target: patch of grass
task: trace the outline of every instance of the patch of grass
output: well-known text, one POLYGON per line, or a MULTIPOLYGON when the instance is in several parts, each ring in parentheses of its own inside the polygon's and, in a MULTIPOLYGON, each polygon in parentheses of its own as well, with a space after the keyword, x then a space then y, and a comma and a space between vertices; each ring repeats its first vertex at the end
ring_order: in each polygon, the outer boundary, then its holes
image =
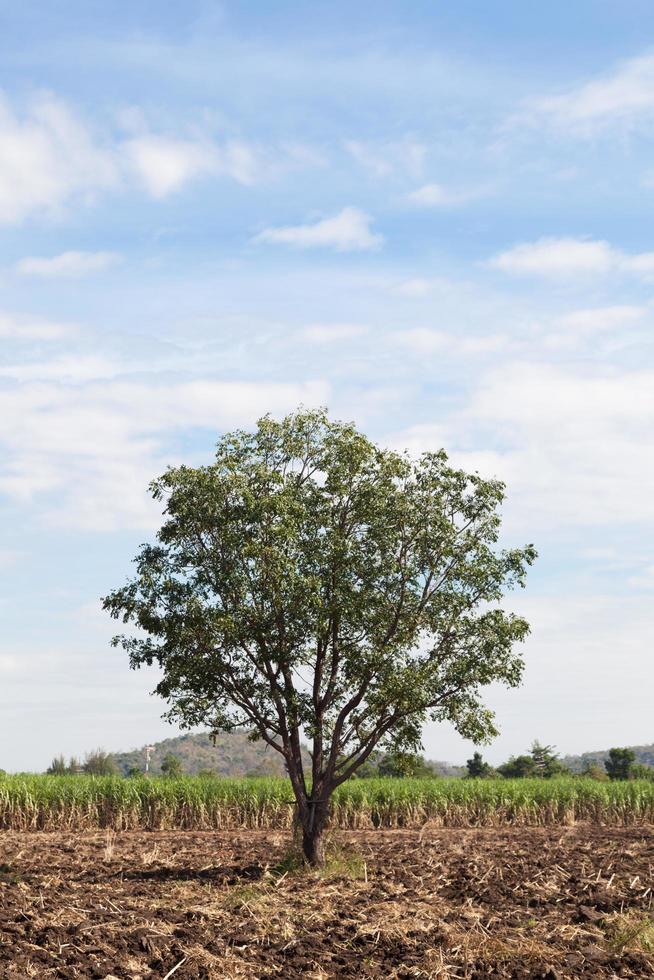
POLYGON ((358 853, 341 845, 330 843, 327 848, 325 865, 318 872, 322 878, 347 878, 357 880, 367 878, 367 868, 366 863, 358 853))
POLYGON ((237 885, 232 886, 229 891, 225 894, 222 904, 228 908, 241 911, 258 907, 265 899, 266 893, 259 882, 255 884, 237 885))
POLYGON ((606 939, 608 947, 618 953, 628 948, 635 949, 648 953, 654 952, 654 918, 650 915, 641 915, 633 913, 625 913, 617 916, 606 923, 605 928, 606 939))
POLYGON ((302 853, 298 845, 294 844, 290 848, 286 850, 280 860, 268 869, 269 873, 276 878, 281 878, 291 874, 301 873, 307 870, 307 865, 302 853))
POLYGON ((22 880, 22 876, 17 872, 7 863, 0 863, 0 883, 9 884, 19 884, 22 880))
POLYGON ((361 879, 367 877, 367 868, 363 858, 350 848, 344 847, 340 844, 330 839, 326 845, 325 864, 320 868, 312 868, 306 861, 298 844, 294 844, 273 867, 269 868, 269 873, 278 878, 296 874, 315 874, 322 878, 340 878, 361 879))

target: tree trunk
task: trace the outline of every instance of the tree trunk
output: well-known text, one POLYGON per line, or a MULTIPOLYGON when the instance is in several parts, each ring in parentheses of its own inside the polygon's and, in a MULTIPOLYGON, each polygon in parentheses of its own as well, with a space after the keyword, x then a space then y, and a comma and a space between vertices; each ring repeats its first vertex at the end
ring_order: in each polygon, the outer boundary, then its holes
POLYGON ((329 803, 323 800, 313 801, 309 799, 305 817, 302 821, 302 848, 305 859, 313 867, 323 867, 325 862, 325 831, 329 815, 329 803))

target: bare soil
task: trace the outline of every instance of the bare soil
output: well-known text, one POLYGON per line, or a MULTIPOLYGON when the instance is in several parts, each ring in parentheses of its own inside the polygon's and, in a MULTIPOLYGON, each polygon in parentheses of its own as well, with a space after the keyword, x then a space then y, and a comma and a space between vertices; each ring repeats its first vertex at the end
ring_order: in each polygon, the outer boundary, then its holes
POLYGON ((288 835, 250 831, 222 833, 166 832, 0 834, 0 978, 195 978, 362 978, 542 978, 546 980, 654 977, 654 829, 579 827, 352 832, 333 835, 337 856, 322 874, 301 870, 288 859, 288 835))

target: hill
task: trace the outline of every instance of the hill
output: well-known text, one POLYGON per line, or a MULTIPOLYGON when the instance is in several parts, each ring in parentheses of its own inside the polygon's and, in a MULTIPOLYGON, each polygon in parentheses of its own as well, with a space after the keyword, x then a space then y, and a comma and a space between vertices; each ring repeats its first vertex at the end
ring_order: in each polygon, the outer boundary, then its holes
MULTIPOLYGON (((219 734, 214 743, 209 733, 188 734, 164 740, 155 744, 150 763, 150 771, 154 774, 161 773, 161 763, 167 754, 172 754, 180 760, 184 773, 193 775, 202 770, 210 770, 219 775, 239 777, 250 774, 263 775, 282 775, 284 771, 281 756, 262 742, 251 742, 243 731, 219 734)), ((120 772, 124 775, 133 767, 144 769, 145 746, 128 752, 112 753, 120 772)), ((430 761, 428 765, 440 776, 460 776, 465 771, 460 767, 452 766, 447 763, 430 761)))
MULTIPOLYGON (((244 776, 248 774, 265 775, 283 775, 281 756, 262 742, 251 742, 243 731, 217 735, 214 743, 209 733, 188 734, 163 740, 154 744, 154 749, 150 761, 150 771, 155 774, 161 774, 161 763, 168 753, 178 758, 185 774, 196 774, 202 770, 210 770, 221 776, 244 776)), ((126 774, 133 767, 144 769, 145 752, 144 747, 130 751, 112 754, 121 773, 126 774)))
MULTIPOLYGON (((574 773, 581 772, 587 765, 594 764, 604 768, 604 762, 608 758, 609 750, 601 750, 583 753, 580 755, 569 755, 561 758, 561 762, 574 773)), ((639 746, 628 746, 635 754, 637 763, 654 767, 654 744, 650 744, 639 746)))

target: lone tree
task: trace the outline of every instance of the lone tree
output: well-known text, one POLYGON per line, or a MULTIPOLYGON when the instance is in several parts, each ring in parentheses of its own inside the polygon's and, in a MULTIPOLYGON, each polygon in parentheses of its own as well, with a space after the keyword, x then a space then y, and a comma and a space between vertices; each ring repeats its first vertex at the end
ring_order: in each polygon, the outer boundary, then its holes
POLYGON ((418 461, 377 446, 351 425, 331 421, 324 411, 299 411, 279 422, 265 416, 255 432, 236 431, 221 438, 211 466, 171 468, 150 486, 154 499, 165 503, 166 518, 154 544, 143 545, 136 558, 136 577, 104 599, 104 606, 114 616, 145 631, 113 639, 127 650, 133 668, 157 663, 164 673, 155 690, 171 705, 166 717, 188 727, 203 724, 215 733, 245 725, 283 757, 295 797, 306 859, 315 866, 324 862, 324 836, 333 791, 355 773, 376 749, 410 752, 420 748, 421 729, 426 720, 449 720, 463 736, 482 743, 496 734, 492 712, 483 706, 479 689, 497 680, 512 688, 520 682, 523 663, 512 647, 528 634, 528 622, 498 607, 505 589, 524 584, 526 568, 535 558, 534 547, 497 551, 503 484, 451 468, 444 452, 427 453, 418 461), (311 766, 303 761, 302 740, 309 741, 311 766))

